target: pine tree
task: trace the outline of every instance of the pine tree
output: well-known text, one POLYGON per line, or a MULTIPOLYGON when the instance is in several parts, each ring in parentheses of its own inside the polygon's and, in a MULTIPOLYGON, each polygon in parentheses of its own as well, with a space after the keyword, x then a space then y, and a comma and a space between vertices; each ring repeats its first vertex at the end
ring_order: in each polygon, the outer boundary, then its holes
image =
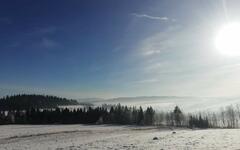
POLYGON ((137 124, 139 125, 143 125, 144 117, 144 115, 142 107, 140 106, 138 113, 137 120, 137 124))
POLYGON ((177 126, 181 126, 182 125, 183 117, 183 116, 182 112, 178 106, 175 106, 173 113, 173 115, 176 127, 177 126))

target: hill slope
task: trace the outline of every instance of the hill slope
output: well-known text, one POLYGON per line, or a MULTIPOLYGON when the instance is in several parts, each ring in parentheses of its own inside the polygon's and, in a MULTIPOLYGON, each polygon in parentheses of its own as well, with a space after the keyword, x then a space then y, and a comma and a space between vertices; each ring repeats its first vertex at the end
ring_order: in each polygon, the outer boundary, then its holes
POLYGON ((32 108, 56 108, 57 106, 68 105, 76 105, 79 103, 75 100, 71 100, 54 96, 42 95, 28 95, 24 94, 22 95, 7 96, 5 97, 0 99, 0 110, 24 110, 32 108))

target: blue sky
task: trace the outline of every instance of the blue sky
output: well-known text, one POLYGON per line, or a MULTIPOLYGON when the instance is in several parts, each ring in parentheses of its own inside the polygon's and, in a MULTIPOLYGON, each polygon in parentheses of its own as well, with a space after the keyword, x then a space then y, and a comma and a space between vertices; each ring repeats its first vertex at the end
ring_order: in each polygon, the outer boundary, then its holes
POLYGON ((23 0, 1 1, 0 10, 0 95, 19 93, 42 93, 73 98, 88 97, 101 97, 105 98, 127 96, 175 95, 176 96, 238 96, 240 91, 239 66, 239 57, 227 57, 218 53, 213 45, 216 32, 221 25, 229 21, 239 21, 239 10, 240 2, 236 1, 204 0, 195 1, 187 0, 121 0, 117 1, 107 0, 70 0, 43 0, 39 1, 23 0))

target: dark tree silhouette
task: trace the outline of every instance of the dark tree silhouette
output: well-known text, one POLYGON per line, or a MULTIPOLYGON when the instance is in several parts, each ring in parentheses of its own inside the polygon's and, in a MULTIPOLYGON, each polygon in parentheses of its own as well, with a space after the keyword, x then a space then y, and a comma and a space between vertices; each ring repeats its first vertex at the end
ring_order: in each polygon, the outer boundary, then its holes
POLYGON ((182 112, 178 106, 175 106, 173 113, 173 118, 176 126, 181 126, 182 124, 183 116, 182 112))
POLYGON ((55 108, 61 105, 76 105, 79 103, 75 100, 67 99, 54 96, 42 95, 29 95, 23 94, 21 95, 7 96, 0 99, 0 111, 11 110, 25 110, 33 108, 44 108, 42 109, 51 108, 55 108))

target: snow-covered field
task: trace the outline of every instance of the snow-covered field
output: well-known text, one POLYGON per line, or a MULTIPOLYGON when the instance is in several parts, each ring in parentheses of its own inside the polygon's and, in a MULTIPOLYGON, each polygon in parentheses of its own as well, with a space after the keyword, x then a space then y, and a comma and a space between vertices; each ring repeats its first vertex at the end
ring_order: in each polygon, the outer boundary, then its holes
POLYGON ((161 150, 178 149, 176 150, 209 149, 234 149, 232 150, 240 149, 240 129, 217 129, 201 130, 179 129, 175 130, 176 134, 173 134, 173 131, 168 129, 159 129, 151 127, 116 126, 98 125, 5 125, 0 127, 0 150, 85 150, 92 149, 99 150, 103 149, 109 150, 128 149, 147 150, 145 149, 161 150), (158 140, 153 140, 154 136, 158 138, 158 140))

